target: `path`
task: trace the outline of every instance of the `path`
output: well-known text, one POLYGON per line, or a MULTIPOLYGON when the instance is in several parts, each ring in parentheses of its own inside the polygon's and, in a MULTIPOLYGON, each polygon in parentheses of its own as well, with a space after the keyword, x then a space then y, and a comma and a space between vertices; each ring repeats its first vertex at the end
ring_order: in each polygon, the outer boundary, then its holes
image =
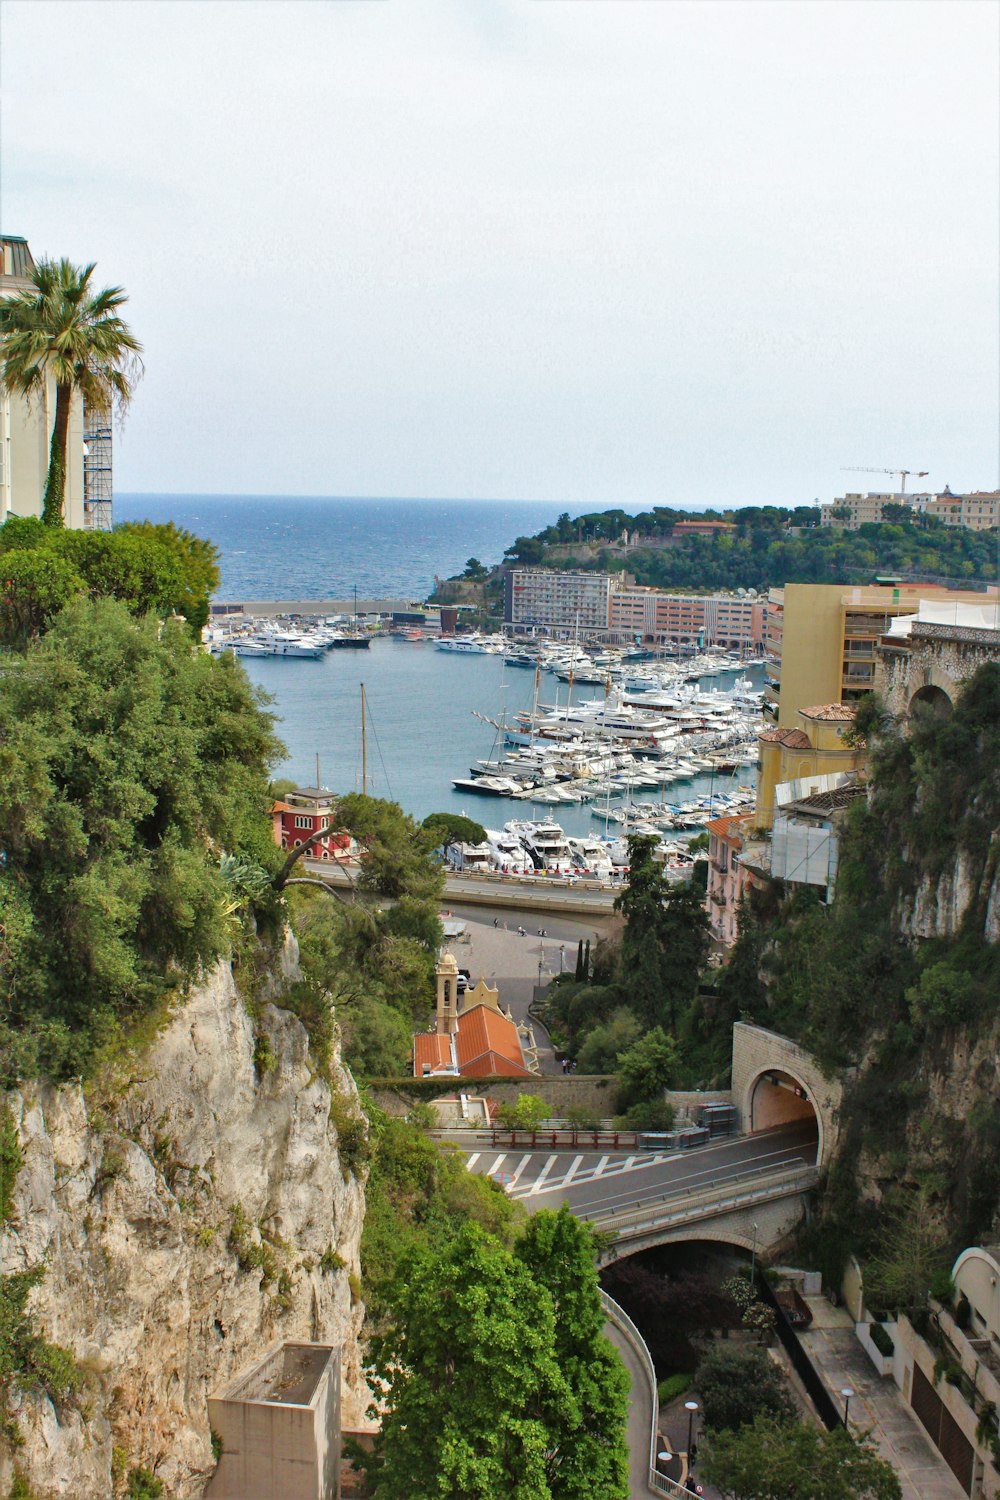
POLYGON ((854 1391, 848 1410, 853 1431, 869 1431, 882 1456, 892 1463, 899 1476, 904 1500, 960 1500, 965 1492, 890 1378, 879 1377, 857 1339, 849 1318, 842 1309, 834 1310, 821 1298, 808 1298, 814 1317, 813 1325, 798 1337, 839 1406, 844 1404, 839 1391, 847 1385, 854 1391))
POLYGON ((609 1320, 605 1326, 605 1334, 618 1352, 629 1375, 631 1386, 627 1432, 629 1459, 631 1500, 644 1500, 658 1493, 649 1487, 650 1438, 653 1414, 649 1383, 640 1360, 631 1343, 615 1323, 609 1320))

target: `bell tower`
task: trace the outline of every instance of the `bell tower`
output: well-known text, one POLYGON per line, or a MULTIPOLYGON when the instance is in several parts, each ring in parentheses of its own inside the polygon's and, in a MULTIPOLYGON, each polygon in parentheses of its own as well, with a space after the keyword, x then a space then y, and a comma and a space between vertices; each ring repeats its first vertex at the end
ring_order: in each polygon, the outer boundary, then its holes
POLYGON ((439 956, 436 966, 436 1030, 438 1035, 456 1035, 458 1028, 458 967, 456 959, 452 953, 445 951, 439 956))

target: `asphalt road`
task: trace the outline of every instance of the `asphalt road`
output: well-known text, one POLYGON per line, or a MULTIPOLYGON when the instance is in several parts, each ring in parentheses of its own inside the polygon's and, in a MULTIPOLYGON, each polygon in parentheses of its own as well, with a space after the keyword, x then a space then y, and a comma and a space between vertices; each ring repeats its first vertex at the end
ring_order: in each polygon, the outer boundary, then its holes
POLYGON ((750 1173, 755 1175, 816 1163, 816 1131, 807 1125, 794 1125, 679 1152, 607 1151, 543 1150, 532 1152, 491 1147, 487 1136, 470 1143, 467 1132, 453 1132, 448 1137, 466 1151, 469 1170, 501 1182, 510 1196, 523 1202, 528 1211, 568 1205, 578 1217, 592 1219, 611 1217, 672 1196, 719 1186, 750 1173))

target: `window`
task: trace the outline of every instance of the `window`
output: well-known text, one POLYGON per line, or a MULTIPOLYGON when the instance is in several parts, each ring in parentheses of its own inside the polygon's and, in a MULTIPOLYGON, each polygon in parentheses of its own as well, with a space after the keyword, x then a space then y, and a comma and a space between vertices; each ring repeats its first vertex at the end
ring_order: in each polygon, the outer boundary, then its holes
POLYGON ((296 815, 294 821, 294 825, 296 829, 312 829, 313 825, 313 818, 309 816, 296 815))

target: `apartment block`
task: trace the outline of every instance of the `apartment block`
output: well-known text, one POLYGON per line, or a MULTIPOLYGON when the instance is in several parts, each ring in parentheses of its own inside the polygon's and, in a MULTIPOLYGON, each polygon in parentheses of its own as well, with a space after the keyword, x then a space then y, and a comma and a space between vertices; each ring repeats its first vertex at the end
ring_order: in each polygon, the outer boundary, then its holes
POLYGON ((921 600, 982 605, 990 597, 981 592, 948 590, 937 586, 916 584, 882 585, 848 588, 838 585, 791 584, 770 591, 767 600, 765 714, 783 728, 796 729, 801 710, 815 703, 853 703, 875 687, 878 642, 895 618, 918 613, 921 600))
MULTIPOLYGON (((0 390, 0 524, 10 516, 41 516, 48 467, 51 436, 55 418, 55 384, 50 378, 45 389, 30 401, 0 390)), ((111 425, 86 412, 81 398, 75 394, 70 409, 64 507, 65 524, 70 528, 109 529, 111 524, 111 425)), ((27 241, 19 236, 0 236, 0 301, 32 290, 31 276, 36 265, 27 241)))
POLYGON ((759 650, 763 646, 765 605, 763 599, 729 594, 695 595, 667 594, 655 589, 632 586, 613 590, 609 603, 609 628, 611 639, 623 643, 637 639, 654 644, 715 645, 731 649, 759 650))
POLYGON ((515 631, 538 630, 569 636, 577 632, 582 636, 608 630, 609 602, 616 582, 609 574, 567 572, 542 568, 513 568, 505 576, 504 619, 515 631))

